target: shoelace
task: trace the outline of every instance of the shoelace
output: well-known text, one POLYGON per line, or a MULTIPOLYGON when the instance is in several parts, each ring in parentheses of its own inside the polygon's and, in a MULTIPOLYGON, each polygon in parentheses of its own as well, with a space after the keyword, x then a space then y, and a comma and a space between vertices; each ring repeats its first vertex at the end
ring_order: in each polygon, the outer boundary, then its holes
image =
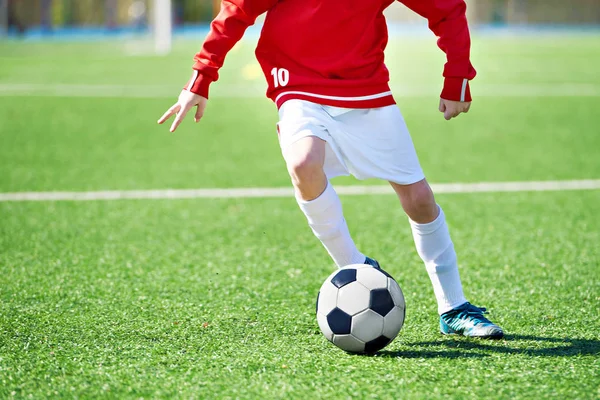
POLYGON ((475 326, 482 323, 486 323, 491 322, 483 316, 488 310, 484 307, 479 307, 469 304, 469 306, 465 309, 456 314, 453 318, 457 325, 464 327, 470 323, 471 323, 475 326))

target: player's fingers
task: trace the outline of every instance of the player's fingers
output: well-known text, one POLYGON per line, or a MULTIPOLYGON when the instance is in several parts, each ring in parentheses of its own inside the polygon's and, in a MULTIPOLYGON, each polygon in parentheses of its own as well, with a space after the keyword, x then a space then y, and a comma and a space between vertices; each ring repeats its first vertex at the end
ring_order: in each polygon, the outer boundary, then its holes
POLYGON ((183 120, 191 107, 188 105, 183 105, 177 114, 175 119, 170 129, 170 132, 174 132, 183 120))
POLYGON ((451 108, 447 108, 445 113, 444 114, 445 119, 448 120, 449 120, 456 117, 461 113, 460 109, 449 107, 451 108))
POLYGON ((179 110, 180 106, 178 103, 176 103, 165 112, 161 118, 159 118, 158 122, 157 120, 158 124, 162 124, 179 110))
POLYGON ((457 114, 456 110, 453 109, 449 107, 446 107, 444 113, 444 118, 447 120, 449 120, 455 117, 457 114))
POLYGON ((199 106, 197 106, 197 108, 194 119, 196 123, 200 121, 200 120, 203 116, 204 110, 199 106))
POLYGON ((464 112, 467 113, 468 113, 470 109, 471 103, 468 103, 465 108, 464 112))
POLYGON ((440 100, 439 107, 439 111, 443 113, 446 111, 446 106, 443 100, 441 98, 440 100))

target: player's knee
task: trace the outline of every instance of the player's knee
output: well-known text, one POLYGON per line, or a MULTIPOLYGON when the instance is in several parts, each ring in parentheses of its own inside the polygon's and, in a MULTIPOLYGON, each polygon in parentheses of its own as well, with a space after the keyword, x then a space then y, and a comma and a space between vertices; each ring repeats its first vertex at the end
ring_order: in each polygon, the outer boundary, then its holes
POLYGON ((410 186, 412 187, 403 194, 402 203, 405 211, 412 220, 419 222, 431 222, 437 217, 438 211, 438 207, 430 187, 425 180, 410 186))
POLYGON ((306 182, 312 182, 317 181, 319 177, 323 174, 323 168, 321 160, 316 156, 310 153, 306 153, 292 157, 287 162, 288 171, 295 186, 300 185, 306 182))

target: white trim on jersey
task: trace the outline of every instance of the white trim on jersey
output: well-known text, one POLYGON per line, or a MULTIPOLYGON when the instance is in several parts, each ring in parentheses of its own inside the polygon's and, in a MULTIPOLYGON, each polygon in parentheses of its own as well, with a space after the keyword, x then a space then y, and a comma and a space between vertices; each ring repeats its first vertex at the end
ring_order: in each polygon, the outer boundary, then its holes
POLYGON ((331 100, 346 101, 363 101, 377 99, 393 95, 391 91, 389 91, 377 94, 364 96, 352 97, 348 97, 332 96, 316 94, 307 92, 297 91, 289 91, 281 93, 276 97, 275 102, 277 103, 281 97, 288 95, 303 95, 318 98, 331 100))
POLYGON ((190 92, 197 79, 199 75, 199 71, 198 70, 194 70, 193 73, 191 80, 187 88, 186 89, 190 92))
POLYGON ((463 102, 465 101, 467 85, 468 83, 468 79, 464 79, 463 82, 462 86, 461 91, 460 101, 463 102))

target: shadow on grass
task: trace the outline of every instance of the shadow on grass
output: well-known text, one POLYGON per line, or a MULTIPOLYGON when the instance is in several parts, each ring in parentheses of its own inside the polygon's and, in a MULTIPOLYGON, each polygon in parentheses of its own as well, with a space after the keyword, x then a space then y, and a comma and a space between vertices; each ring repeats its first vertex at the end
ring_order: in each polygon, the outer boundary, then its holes
MULTIPOLYGON (((437 347, 444 346, 450 348, 466 350, 482 350, 499 353, 508 354, 519 354, 540 357, 567 357, 585 355, 596 355, 600 354, 600 340, 572 338, 564 338, 542 337, 527 335, 505 335, 504 339, 497 341, 489 341, 478 339, 472 339, 459 337, 453 338, 447 338, 437 341, 423 342, 413 343, 414 346, 437 347)), ((457 351, 463 356, 472 356, 473 353, 469 353, 457 351)), ((398 357, 403 356, 399 353, 398 357)))
POLYGON ((421 350, 399 351, 392 351, 382 350, 372 355, 366 355, 366 356, 386 358, 403 358, 407 359, 416 358, 430 359, 435 358, 455 359, 462 358, 484 358, 490 356, 487 354, 476 353, 460 351, 433 351, 421 350))

